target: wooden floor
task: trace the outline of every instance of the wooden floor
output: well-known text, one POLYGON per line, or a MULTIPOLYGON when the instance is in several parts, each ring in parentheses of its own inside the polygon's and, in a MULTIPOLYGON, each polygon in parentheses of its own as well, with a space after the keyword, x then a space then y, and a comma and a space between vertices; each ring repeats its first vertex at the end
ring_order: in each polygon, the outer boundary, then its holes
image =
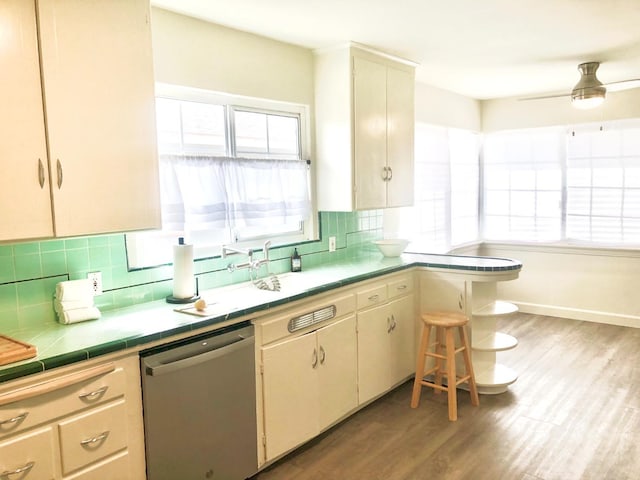
POLYGON ((519 372, 520 376, 507 393, 491 396, 481 394, 479 407, 471 407, 468 392, 458 390, 458 422, 447 421, 446 394, 437 396, 425 388, 419 408, 409 408, 411 384, 406 383, 254 477, 258 480, 325 480, 504 479, 566 479, 640 479, 640 329, 636 329, 534 315, 518 314, 500 323, 500 329, 517 337, 520 343, 515 350, 499 353, 499 360, 519 372))

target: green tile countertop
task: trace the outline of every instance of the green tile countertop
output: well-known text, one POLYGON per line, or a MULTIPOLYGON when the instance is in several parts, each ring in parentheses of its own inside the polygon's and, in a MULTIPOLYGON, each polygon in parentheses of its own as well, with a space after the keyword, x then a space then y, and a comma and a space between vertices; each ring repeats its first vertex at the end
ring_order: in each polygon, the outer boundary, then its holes
POLYGON ((405 253, 398 258, 370 257, 366 259, 325 265, 298 273, 278 274, 282 287, 280 292, 260 290, 246 283, 222 287, 200 293, 208 304, 206 317, 187 314, 174 310, 185 306, 168 304, 164 301, 155 301, 121 309, 104 312, 101 319, 68 325, 50 322, 31 328, 0 332, 5 335, 35 345, 39 351, 36 357, 18 362, 0 366, 0 383, 46 370, 94 358, 106 354, 128 349, 142 349, 163 339, 209 327, 221 326, 246 319, 248 315, 327 291, 354 283, 414 267, 424 267, 430 269, 446 269, 464 273, 492 275, 498 273, 516 274, 523 265, 515 260, 499 258, 405 253))

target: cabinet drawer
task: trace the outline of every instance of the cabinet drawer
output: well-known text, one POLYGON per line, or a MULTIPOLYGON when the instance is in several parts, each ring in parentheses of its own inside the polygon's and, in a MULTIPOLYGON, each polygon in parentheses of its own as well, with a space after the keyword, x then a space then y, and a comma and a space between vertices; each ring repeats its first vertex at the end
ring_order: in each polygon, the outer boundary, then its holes
POLYGON ((4 479, 53 480, 55 469, 53 459, 54 443, 52 427, 46 427, 0 443, 0 478, 4 479))
POLYGON ((388 283, 388 295, 389 299, 392 299, 413 292, 413 275, 406 275, 393 280, 388 283))
POLYGON ((95 408, 81 415, 63 421, 58 424, 60 440, 63 471, 65 475, 92 462, 96 461, 125 448, 127 443, 126 410, 124 400, 120 400, 114 403, 95 408))
POLYGON ((387 298, 387 284, 382 284, 366 290, 361 291, 357 293, 357 308, 358 310, 386 302, 387 298))
POLYGON ((107 373, 82 380, 60 388, 55 387, 64 383, 64 379, 73 379, 72 374, 41 382, 0 395, 0 400, 5 396, 9 396, 16 392, 22 395, 30 396, 30 389, 34 392, 43 386, 50 391, 0 406, 0 439, 15 433, 82 409, 96 405, 123 395, 125 391, 125 371, 119 368, 107 373))
POLYGON ((65 480, 104 480, 108 479, 129 480, 134 480, 131 472, 129 468, 129 453, 126 451, 121 454, 110 458, 93 466, 89 469, 68 477, 65 477, 65 480))
POLYGON ((313 316, 313 312, 319 312, 318 318, 319 322, 310 324, 307 328, 301 328, 295 333, 303 333, 320 327, 328 322, 352 313, 355 309, 355 298, 352 293, 348 293, 330 298, 325 298, 319 301, 310 302, 288 311, 270 319, 263 321, 258 320, 256 323, 256 328, 261 330, 262 338, 262 344, 267 344, 279 339, 290 336, 289 323, 294 319, 304 316, 313 316), (324 310, 331 307, 335 307, 332 317, 321 321, 324 310))

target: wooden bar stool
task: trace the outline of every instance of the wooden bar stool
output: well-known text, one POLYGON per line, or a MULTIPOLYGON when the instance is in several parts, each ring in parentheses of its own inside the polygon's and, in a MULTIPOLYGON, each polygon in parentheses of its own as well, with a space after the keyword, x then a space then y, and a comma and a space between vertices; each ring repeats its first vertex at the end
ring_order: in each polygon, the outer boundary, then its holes
POLYGON ((456 388, 460 383, 468 382, 472 405, 479 406, 479 400, 470 353, 470 348, 465 326, 468 322, 468 318, 461 313, 440 311, 422 314, 423 328, 421 342, 417 357, 415 378, 411 402, 411 407, 416 408, 419 403, 422 386, 434 388, 434 393, 439 394, 441 390, 448 392, 448 405, 449 421, 457 421, 457 401, 456 388), (464 355, 465 373, 459 377, 456 373, 456 366, 455 355, 460 352, 464 355), (436 338, 434 352, 430 351, 430 334, 432 327, 436 327, 436 338), (435 357, 435 367, 425 370, 427 357, 435 357), (457 349, 455 345, 454 332, 457 327, 461 344, 457 349), (423 378, 434 373, 434 382, 428 381, 423 378), (443 376, 447 378, 447 386, 442 385, 443 376), (446 365, 446 369, 442 367, 444 362, 446 365))

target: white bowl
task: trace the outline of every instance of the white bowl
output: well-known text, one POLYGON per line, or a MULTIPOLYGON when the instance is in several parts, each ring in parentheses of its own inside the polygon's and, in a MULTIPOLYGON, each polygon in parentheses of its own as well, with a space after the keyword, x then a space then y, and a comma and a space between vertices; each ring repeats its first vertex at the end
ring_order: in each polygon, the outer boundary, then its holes
POLYGON ((385 239, 383 240, 378 240, 373 242, 378 248, 382 254, 386 257, 397 257, 401 255, 409 243, 409 241, 405 239, 385 239))

